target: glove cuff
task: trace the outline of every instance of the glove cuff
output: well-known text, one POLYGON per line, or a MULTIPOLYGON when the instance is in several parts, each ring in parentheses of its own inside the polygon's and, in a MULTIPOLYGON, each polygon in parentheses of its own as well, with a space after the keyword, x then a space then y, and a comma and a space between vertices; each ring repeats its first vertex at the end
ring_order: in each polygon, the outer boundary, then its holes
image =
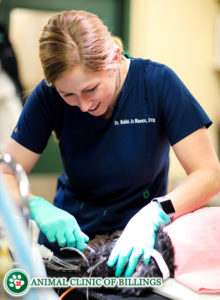
POLYGON ((31 215, 31 219, 35 220, 37 211, 39 207, 41 207, 47 205, 53 205, 50 203, 42 197, 40 197, 36 196, 38 197, 33 197, 28 200, 30 208, 31 215))
POLYGON ((153 222, 156 227, 163 226, 165 226, 171 223, 171 220, 169 216, 165 213, 160 204, 156 201, 153 201, 153 200, 147 205, 153 205, 155 208, 155 212, 154 210, 155 215, 155 219, 153 219, 153 222))
POLYGON ((43 203, 48 201, 46 200, 42 197, 34 196, 36 197, 33 197, 29 199, 28 200, 30 206, 38 203, 43 203))
POLYGON ((171 223, 171 219, 169 217, 164 211, 158 203, 157 201, 153 201, 153 200, 145 206, 139 211, 136 214, 129 222, 130 223, 134 222, 135 219, 143 220, 143 222, 150 217, 150 218, 152 222, 156 228, 161 225, 163 226, 167 225, 171 223))
POLYGON ((175 210, 173 206, 172 201, 166 196, 162 196, 164 197, 158 197, 153 199, 151 202, 157 202, 160 208, 167 214, 171 221, 174 218, 175 214, 175 210))

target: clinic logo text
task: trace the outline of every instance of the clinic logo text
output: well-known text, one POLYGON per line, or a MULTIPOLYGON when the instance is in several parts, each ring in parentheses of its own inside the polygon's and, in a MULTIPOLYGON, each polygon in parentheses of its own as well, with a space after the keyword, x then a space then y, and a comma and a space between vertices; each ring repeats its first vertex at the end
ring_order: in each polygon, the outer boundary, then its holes
POLYGON ((122 288, 127 287, 140 288, 153 287, 157 287, 162 286, 162 277, 140 277, 136 278, 114 277, 107 277, 103 278, 97 277, 72 277, 68 279, 65 277, 33 277, 31 280, 30 277, 24 270, 20 269, 14 269, 5 274, 3 283, 5 290, 8 294, 15 297, 19 297, 24 295, 28 292, 30 288, 38 288, 42 287, 53 288, 66 288, 71 287, 78 288, 76 287, 84 288, 88 288, 93 287, 97 288, 101 287, 112 288, 117 287, 122 288))

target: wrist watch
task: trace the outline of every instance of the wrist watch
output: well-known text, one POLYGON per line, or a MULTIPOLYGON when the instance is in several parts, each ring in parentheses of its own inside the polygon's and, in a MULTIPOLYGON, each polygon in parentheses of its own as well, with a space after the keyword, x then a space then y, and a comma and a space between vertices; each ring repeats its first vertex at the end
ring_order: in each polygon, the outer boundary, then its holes
POLYGON ((175 210, 173 206, 172 201, 166 196, 161 196, 163 197, 158 197, 151 200, 158 203, 158 204, 169 217, 172 220, 174 218, 175 214, 175 210))

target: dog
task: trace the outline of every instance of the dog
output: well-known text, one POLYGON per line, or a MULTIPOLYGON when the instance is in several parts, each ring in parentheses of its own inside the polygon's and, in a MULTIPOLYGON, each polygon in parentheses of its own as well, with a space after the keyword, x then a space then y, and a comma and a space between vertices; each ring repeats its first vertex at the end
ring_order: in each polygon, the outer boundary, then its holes
MULTIPOLYGON (((84 252, 84 258, 80 255, 75 256, 71 259, 65 261, 68 262, 74 263, 74 269, 70 268, 68 270, 60 268, 60 265, 54 265, 51 269, 51 265, 45 264, 48 276, 51 277, 61 276, 69 279, 72 277, 83 277, 87 278, 92 277, 99 277, 103 278, 108 277, 115 277, 115 266, 110 268, 107 264, 107 261, 116 243, 122 232, 123 231, 117 231, 111 234, 96 235, 88 244, 84 252)), ((134 272, 131 278, 151 278, 151 277, 164 279, 163 269, 161 271, 161 263, 158 263, 158 251, 163 258, 159 259, 163 261, 162 265, 165 265, 166 273, 169 273, 167 277, 174 278, 174 274, 176 267, 174 261, 174 249, 169 235, 160 226, 156 232, 156 239, 154 248, 157 252, 157 255, 152 255, 148 264, 146 264, 141 256, 134 272)), ((93 288, 94 291, 111 294, 115 291, 118 295, 127 296, 142 296, 152 291, 150 287, 120 287, 115 284, 115 287, 107 288, 93 288)))
MULTIPOLYGON (((87 262, 82 259, 79 264, 79 276, 86 277, 90 275, 93 277, 114 277, 115 271, 115 266, 110 268, 107 264, 108 257, 110 256, 112 250, 121 234, 121 231, 117 231, 112 234, 98 235, 92 240, 88 244, 85 254, 88 260, 87 262), (88 274, 88 263, 91 267, 90 270, 92 270, 88 274)), ((163 231, 162 227, 159 227, 156 233, 156 239, 154 249, 158 251, 162 256, 169 270, 169 277, 173 278, 175 270, 174 257, 174 249, 170 238, 167 233, 163 231)), ((164 277, 157 262, 152 255, 148 264, 145 264, 141 256, 132 277, 132 278, 143 277, 164 277)), ((125 287, 121 288, 116 286, 113 289, 118 293, 122 295, 131 296, 139 296, 145 294, 149 288, 141 288, 125 287)))

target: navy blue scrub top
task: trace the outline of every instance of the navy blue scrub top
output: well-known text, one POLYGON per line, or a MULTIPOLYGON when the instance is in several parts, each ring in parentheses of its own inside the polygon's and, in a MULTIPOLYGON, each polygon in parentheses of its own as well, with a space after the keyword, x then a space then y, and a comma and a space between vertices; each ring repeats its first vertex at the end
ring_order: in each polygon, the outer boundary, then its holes
POLYGON ((167 194, 167 187, 169 160, 169 147, 203 126, 208 127, 212 122, 204 111, 182 82, 172 70, 164 65, 147 60, 131 58, 129 70, 111 117, 106 119, 81 112, 79 108, 66 104, 55 89, 47 86, 44 80, 36 87, 26 102, 19 120, 12 134, 12 138, 25 147, 34 152, 41 154, 45 147, 53 129, 59 140, 59 146, 65 172, 60 176, 54 202, 56 206, 70 212, 77 220, 82 230, 91 237, 98 233, 104 233, 123 228, 131 217, 154 197, 167 194))

